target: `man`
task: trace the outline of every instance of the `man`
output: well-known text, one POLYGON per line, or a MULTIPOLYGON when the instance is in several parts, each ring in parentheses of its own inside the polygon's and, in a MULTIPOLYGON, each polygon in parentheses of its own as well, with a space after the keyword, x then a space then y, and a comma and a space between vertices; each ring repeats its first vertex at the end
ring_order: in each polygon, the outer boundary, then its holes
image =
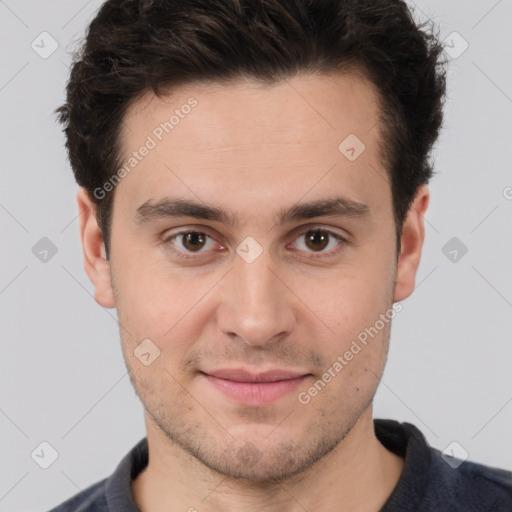
POLYGON ((73 66, 64 105, 57 110, 66 129, 68 154, 79 186, 78 202, 85 269, 95 288, 95 300, 104 307, 117 308, 124 358, 134 387, 144 406, 147 434, 120 463, 113 474, 57 507, 54 511, 162 512, 179 511, 512 511, 512 472, 466 461, 454 470, 412 424, 372 418, 372 402, 387 359, 392 320, 413 290, 424 238, 424 216, 429 202, 430 152, 441 128, 445 83, 441 46, 434 36, 415 24, 405 3, 397 0, 230 0, 106 1, 90 25, 85 45, 73 66))

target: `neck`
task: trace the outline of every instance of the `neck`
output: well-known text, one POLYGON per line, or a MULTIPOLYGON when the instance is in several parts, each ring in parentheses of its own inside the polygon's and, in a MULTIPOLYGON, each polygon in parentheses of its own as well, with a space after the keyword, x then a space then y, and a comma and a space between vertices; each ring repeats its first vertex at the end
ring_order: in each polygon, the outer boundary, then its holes
POLYGON ((231 479, 211 470, 171 441, 146 417, 149 457, 148 465, 131 484, 135 501, 141 512, 168 512, 172 510, 211 512, 222 510, 228 512, 278 511, 287 512, 310 510, 365 512, 380 510, 398 482, 403 469, 404 461, 384 447, 375 436, 371 405, 336 448, 312 466, 300 473, 279 483, 257 483, 246 480, 231 479))

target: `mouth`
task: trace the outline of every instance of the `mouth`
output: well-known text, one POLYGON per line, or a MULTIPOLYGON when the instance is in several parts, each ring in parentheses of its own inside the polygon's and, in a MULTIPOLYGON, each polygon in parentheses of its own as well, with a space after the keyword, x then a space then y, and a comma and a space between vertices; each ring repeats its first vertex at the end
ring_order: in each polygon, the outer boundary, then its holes
POLYGON ((274 402, 284 397, 293 391, 308 378, 312 375, 311 374, 281 369, 276 369, 258 373, 253 373, 241 368, 224 369, 200 373, 205 380, 218 391, 239 403, 244 405, 261 406, 274 402))

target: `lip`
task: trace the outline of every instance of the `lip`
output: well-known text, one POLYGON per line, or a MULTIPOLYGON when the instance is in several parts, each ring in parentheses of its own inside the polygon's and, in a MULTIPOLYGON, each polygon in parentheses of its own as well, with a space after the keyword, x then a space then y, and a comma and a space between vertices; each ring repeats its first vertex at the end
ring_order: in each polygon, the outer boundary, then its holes
POLYGON ((256 373, 252 373, 242 368, 235 368, 233 369, 225 369, 208 372, 201 372, 202 376, 219 391, 241 404, 255 406, 268 404, 277 400, 289 394, 301 384, 310 374, 281 369, 270 370, 265 372, 256 373))

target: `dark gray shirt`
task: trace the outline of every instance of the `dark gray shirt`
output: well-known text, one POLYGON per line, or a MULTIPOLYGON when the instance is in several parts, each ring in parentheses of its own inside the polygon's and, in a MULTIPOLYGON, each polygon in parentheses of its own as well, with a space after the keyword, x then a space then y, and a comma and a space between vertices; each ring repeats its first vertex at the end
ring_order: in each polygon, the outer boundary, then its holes
MULTIPOLYGON (((392 420, 374 419, 375 433, 380 442, 388 449, 405 459, 404 469, 397 485, 380 512, 512 512, 512 472, 467 461, 463 463, 455 469, 443 459, 440 451, 429 446, 420 430, 410 423, 402 423, 392 420)), ((82 492, 72 497, 49 512, 140 512, 134 501, 131 489, 131 482, 148 463, 148 451, 147 438, 144 438, 123 458, 111 476, 92 485, 82 492)))

